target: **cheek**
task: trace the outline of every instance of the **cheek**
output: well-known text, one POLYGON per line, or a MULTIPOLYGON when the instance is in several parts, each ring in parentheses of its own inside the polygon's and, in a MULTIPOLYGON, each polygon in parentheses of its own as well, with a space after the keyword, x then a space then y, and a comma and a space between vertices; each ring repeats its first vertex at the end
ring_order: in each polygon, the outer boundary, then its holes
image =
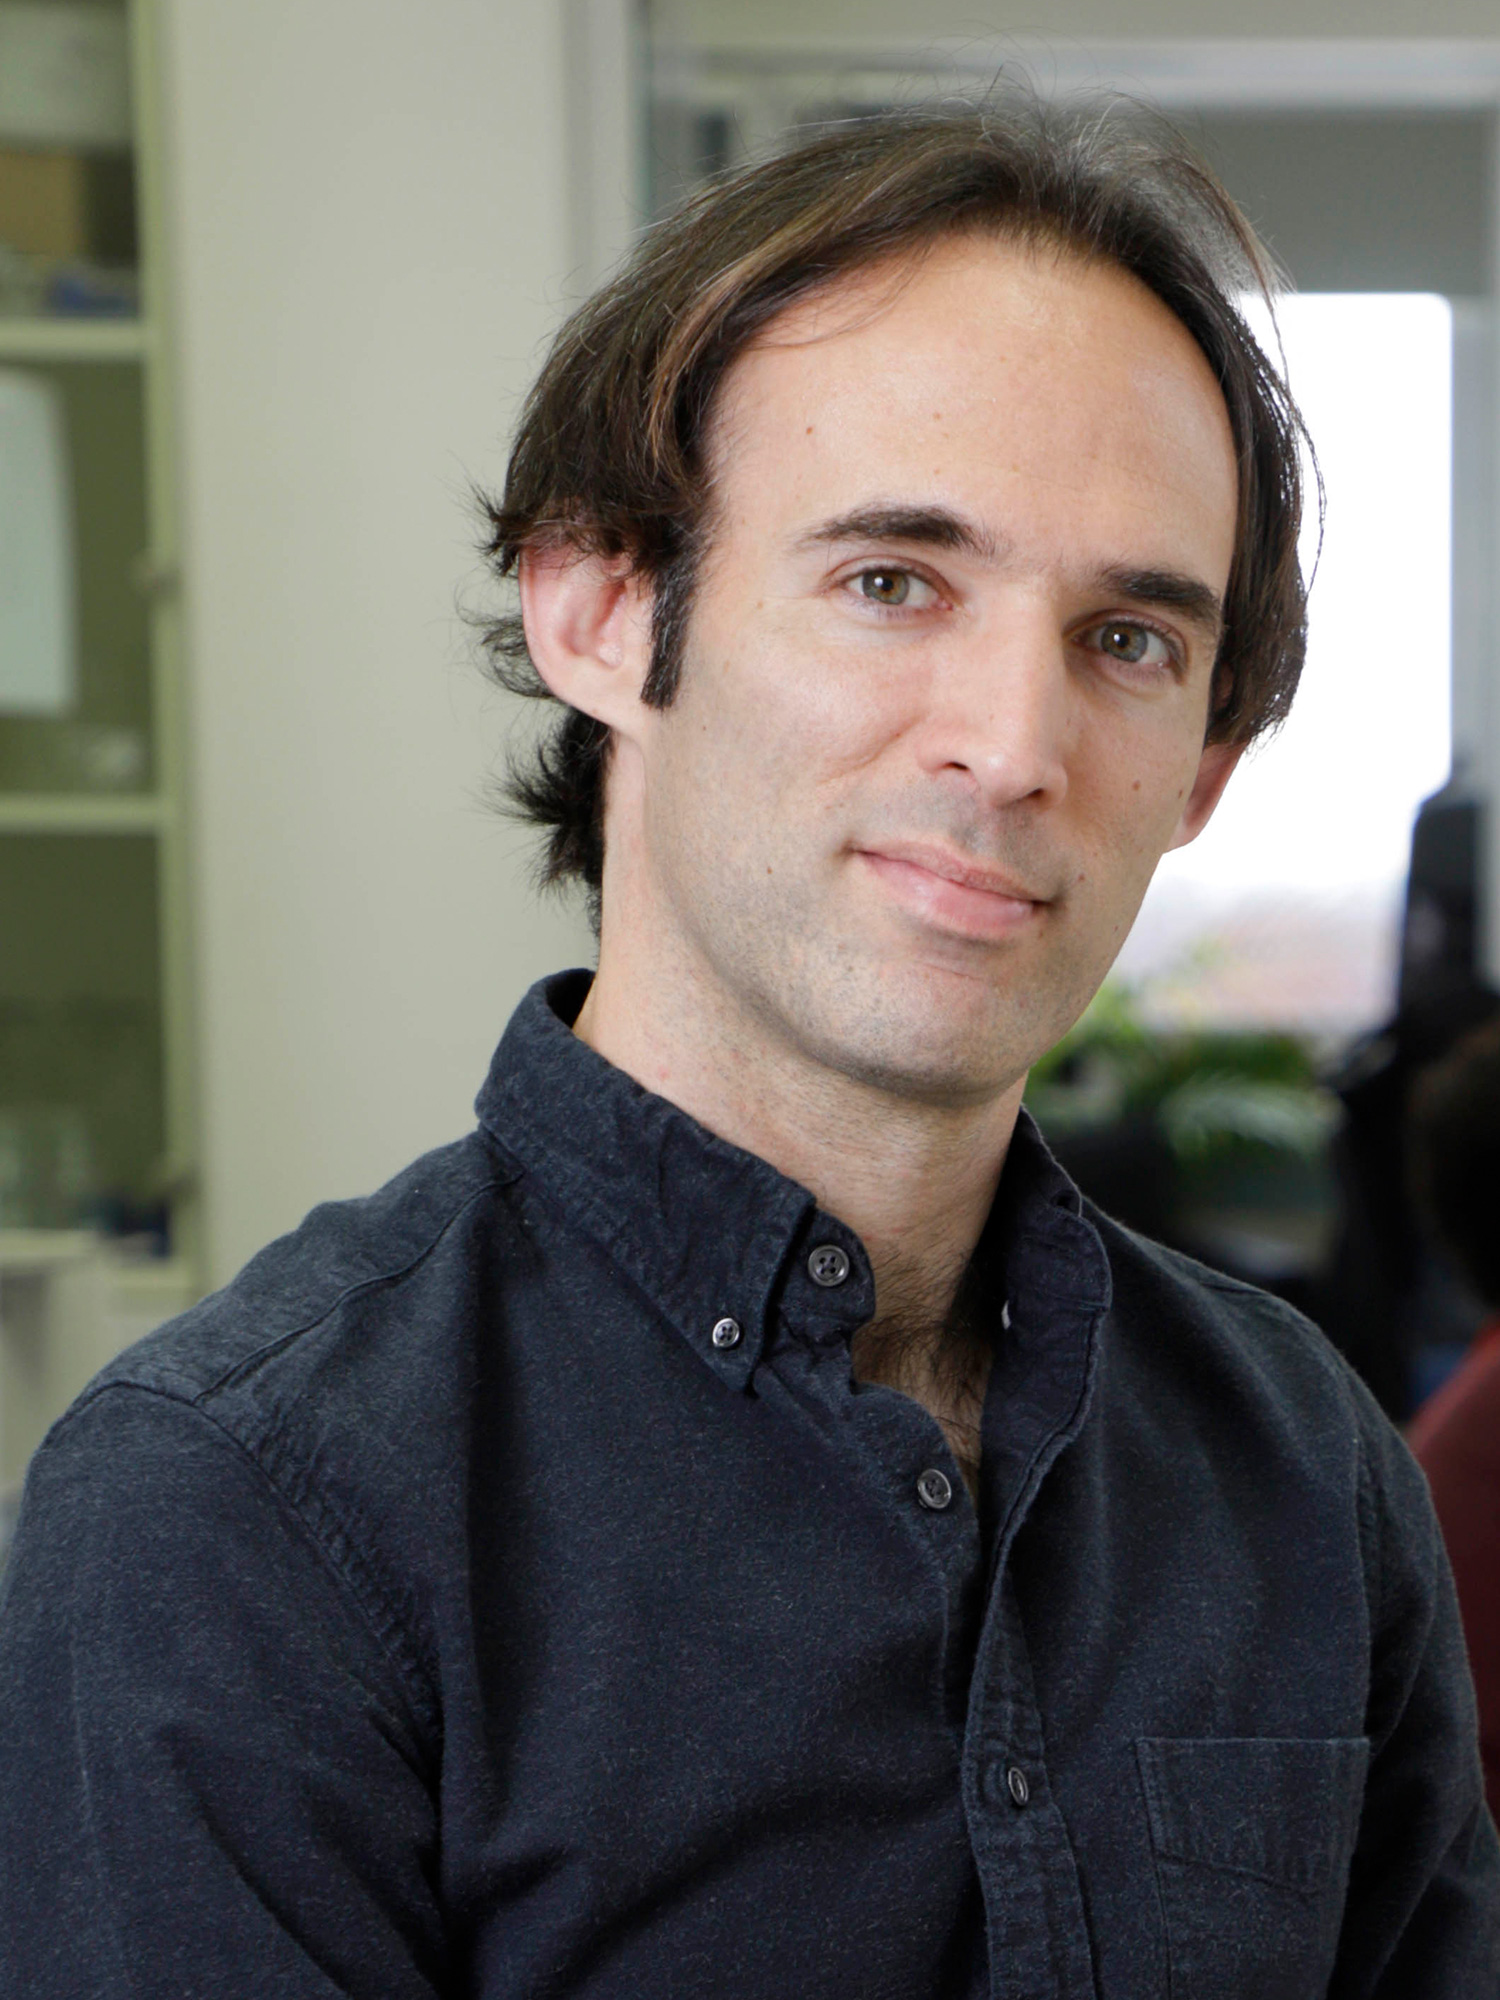
POLYGON ((1074 782, 1079 806, 1092 831, 1092 842, 1105 869, 1132 876, 1152 870, 1174 836, 1197 773, 1201 744, 1195 728, 1190 731, 1174 731, 1168 741, 1157 733, 1130 732, 1094 746, 1094 756, 1085 758, 1074 782))
POLYGON ((662 874, 682 882, 688 874, 723 884, 762 873, 776 855, 766 852, 789 838, 798 813, 798 793, 810 782, 809 746, 819 743, 826 722, 730 658, 706 653, 688 661, 676 702, 661 716, 645 772, 644 808, 649 838, 662 874))
POLYGON ((767 812, 795 815, 821 793, 869 765, 902 731, 913 707, 921 704, 920 676, 909 659, 871 657, 871 649, 843 647, 823 636, 810 647, 805 619, 763 617, 754 642, 716 646, 707 632, 684 678, 680 721, 687 723, 694 761, 743 799, 765 800, 767 812))

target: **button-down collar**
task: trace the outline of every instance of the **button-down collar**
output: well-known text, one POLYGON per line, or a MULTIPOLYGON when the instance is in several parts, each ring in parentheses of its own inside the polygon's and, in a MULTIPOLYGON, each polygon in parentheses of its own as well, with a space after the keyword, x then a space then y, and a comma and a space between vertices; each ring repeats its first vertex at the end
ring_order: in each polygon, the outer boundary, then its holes
MULTIPOLYGON (((867 1251, 853 1230, 819 1207, 813 1195, 760 1158, 720 1138, 605 1060, 571 1031, 591 982, 587 971, 572 971, 534 987, 511 1020, 475 1107, 485 1131, 565 1202, 571 1219, 616 1259, 715 1372, 740 1386, 749 1382, 779 1315, 794 1335, 815 1343, 846 1339, 875 1312, 874 1281, 867 1251), (849 1260, 848 1276, 834 1287, 819 1282, 809 1265, 814 1251, 840 1249, 849 1260), (714 1342, 714 1329, 725 1317, 737 1321, 743 1337, 729 1345, 714 1342)), ((1110 1301, 1108 1262, 1075 1188, 1022 1111, 981 1248, 990 1269, 1004 1274, 1007 1309, 1017 1326, 1004 1372, 1055 1410, 1061 1394, 1080 1416, 1096 1323, 1110 1301), (1039 1343, 1053 1352, 1045 1389, 1035 1373, 1039 1343)))
POLYGON ((765 1347, 778 1309, 811 1339, 846 1337, 874 1313, 874 1285, 868 1257, 855 1232, 819 1208, 812 1194, 756 1156, 716 1136, 676 1106, 645 1089, 578 1038, 571 1027, 586 997, 590 974, 574 970, 533 989, 512 1018, 475 1107, 484 1130, 565 1202, 571 1219, 610 1253, 716 1373, 741 1386, 748 1381, 765 1347), (849 1275, 837 1289, 819 1286, 807 1268, 808 1254, 822 1246, 838 1247, 849 1257, 849 1275), (738 1321, 743 1338, 729 1346, 715 1345, 712 1330, 725 1317, 738 1321))

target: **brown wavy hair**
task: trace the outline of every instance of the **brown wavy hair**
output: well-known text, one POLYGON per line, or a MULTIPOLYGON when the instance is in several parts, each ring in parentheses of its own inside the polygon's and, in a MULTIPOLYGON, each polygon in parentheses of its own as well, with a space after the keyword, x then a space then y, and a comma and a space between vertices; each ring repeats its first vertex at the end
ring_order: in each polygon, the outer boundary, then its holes
MULTIPOLYGON (((1058 246, 1130 271, 1177 316, 1206 356, 1224 395, 1239 460, 1239 519, 1207 740, 1245 744, 1285 718, 1306 650, 1306 591, 1298 559, 1306 433, 1281 373, 1254 339, 1236 300, 1249 291, 1270 300, 1276 287, 1269 259, 1231 198, 1174 128, 1124 99, 1057 107, 1016 89, 973 107, 907 110, 854 121, 710 183, 646 235, 621 271, 566 321, 524 406, 500 498, 480 498, 487 526, 482 549, 495 578, 513 580, 524 550, 556 545, 628 561, 652 589, 653 651, 642 699, 665 708, 678 685, 698 566, 711 527, 705 446, 717 390, 734 359, 781 311, 851 273, 963 231, 1058 246)), ((512 757, 503 789, 508 811, 547 832, 539 870, 545 884, 580 879, 596 913, 603 869, 603 799, 611 733, 591 717, 566 707, 526 757, 512 757)), ((553 700, 529 658, 518 612, 484 623, 482 641, 493 675, 512 692, 553 700)))

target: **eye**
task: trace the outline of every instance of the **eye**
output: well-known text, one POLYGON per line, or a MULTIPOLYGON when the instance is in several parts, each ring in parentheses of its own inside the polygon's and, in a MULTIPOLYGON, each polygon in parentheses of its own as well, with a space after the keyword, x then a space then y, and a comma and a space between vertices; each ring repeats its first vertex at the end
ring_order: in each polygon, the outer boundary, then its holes
POLYGON ((862 594, 867 600, 889 607, 906 604, 911 593, 912 578, 909 573, 895 569, 878 568, 863 571, 857 580, 862 594))
POLYGON ((912 608, 932 601, 935 595, 932 586, 911 571, 892 564, 870 565, 847 580, 864 602, 883 609, 912 608))
POLYGON ((1120 665, 1175 669, 1180 665, 1180 656, 1169 640, 1154 628, 1134 620, 1112 619, 1094 625, 1078 635, 1081 643, 1120 665))

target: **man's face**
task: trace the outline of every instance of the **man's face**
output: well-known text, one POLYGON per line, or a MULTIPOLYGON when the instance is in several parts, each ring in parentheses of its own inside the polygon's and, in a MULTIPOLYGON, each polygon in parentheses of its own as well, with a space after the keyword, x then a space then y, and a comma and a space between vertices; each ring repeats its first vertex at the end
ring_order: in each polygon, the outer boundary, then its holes
MULTIPOLYGON (((906 1096, 963 1104, 1005 1091, 1076 1019, 1114 959, 1162 851, 1198 830, 1234 758, 1203 747, 1217 630, 1236 529, 1235 452, 1222 396, 1196 343, 1145 287, 1115 267, 974 237, 944 242, 916 264, 864 274, 783 315, 728 373, 710 435, 715 517, 689 628, 678 697, 617 742, 606 834, 631 907, 727 1039, 765 1044, 906 1096)), ((611 882, 606 876, 604 950, 610 950, 611 882)))

